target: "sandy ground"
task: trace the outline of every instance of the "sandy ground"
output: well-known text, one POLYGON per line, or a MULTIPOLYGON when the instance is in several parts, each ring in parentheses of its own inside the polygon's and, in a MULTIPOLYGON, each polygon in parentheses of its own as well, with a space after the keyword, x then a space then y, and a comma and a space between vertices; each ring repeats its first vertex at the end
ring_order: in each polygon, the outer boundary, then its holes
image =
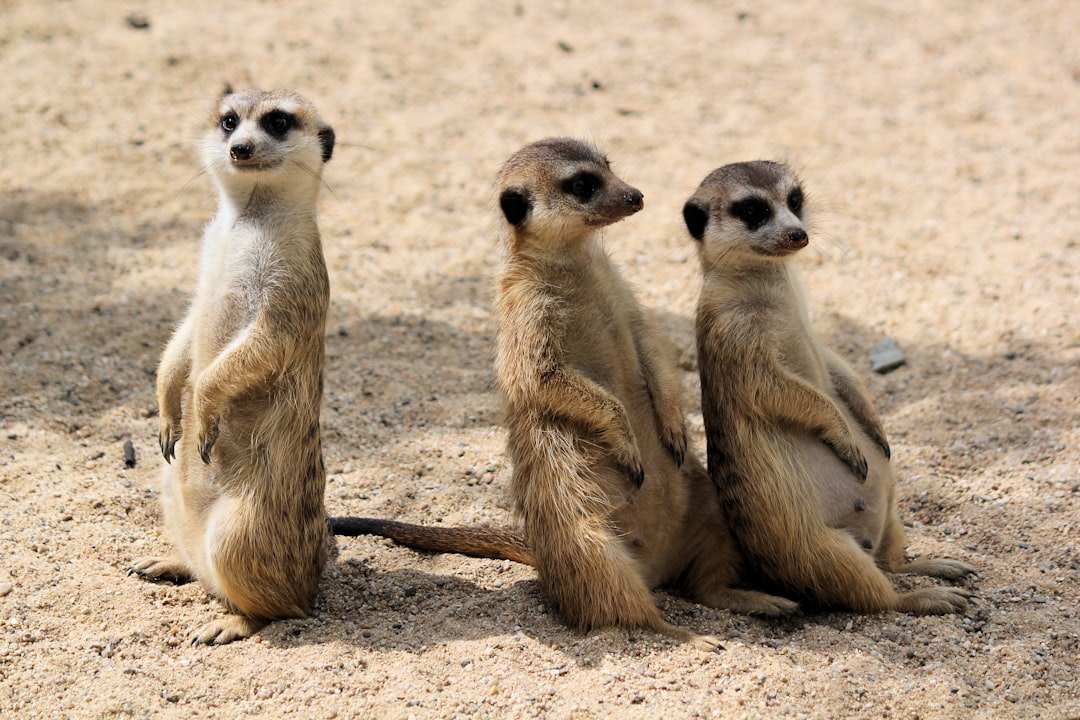
POLYGON ((1070 0, 1041 2, 653 3, 519 2, 273 3, 0 2, 0 355, 0 717, 550 717, 1079 718, 1080 682, 1075 678, 1080 632, 1080 368, 1080 198, 1080 7, 1070 0), (601 142, 621 176, 645 192, 646 210, 607 232, 606 244, 681 355, 696 452, 704 451, 691 344, 699 270, 679 210, 701 178, 720 163, 759 158, 786 159, 800 168, 820 212, 802 271, 823 336, 863 372, 887 425, 902 478, 898 496, 914 554, 955 556, 979 567, 974 606, 963 616, 929 618, 811 612, 783 621, 754 620, 658 594, 669 619, 725 638, 723 651, 707 654, 651 634, 613 629, 582 636, 546 611, 531 568, 510 563, 418 554, 380 539, 344 539, 310 619, 275 623, 250 640, 212 649, 181 644, 188 630, 223 612, 197 585, 152 585, 124 575, 133 557, 166 551, 158 504, 154 365, 194 286, 198 243, 215 201, 194 149, 202 119, 226 82, 236 86, 291 87, 313 99, 339 136, 320 210, 333 291, 323 421, 330 511, 448 524, 512 522, 504 441, 489 367, 494 328, 486 289, 495 263, 490 190, 499 163, 527 141, 562 133, 601 142), (868 352, 888 335, 907 353, 908 365, 884 377, 869 373, 868 352), (137 466, 125 468, 123 444, 132 440, 137 466))

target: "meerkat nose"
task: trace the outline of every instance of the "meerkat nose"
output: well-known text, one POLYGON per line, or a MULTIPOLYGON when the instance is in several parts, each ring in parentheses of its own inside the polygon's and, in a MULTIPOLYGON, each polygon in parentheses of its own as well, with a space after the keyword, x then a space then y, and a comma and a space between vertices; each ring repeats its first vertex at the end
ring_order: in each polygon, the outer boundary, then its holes
POLYGON ((244 161, 250 159, 252 154, 252 146, 244 143, 238 143, 230 146, 230 156, 235 161, 244 161))
POLYGON ((637 190, 631 190, 626 193, 625 200, 629 208, 635 211, 640 210, 643 206, 643 194, 637 190))
POLYGON ((786 244, 799 247, 802 247, 808 244, 808 236, 804 229, 797 228, 788 231, 783 235, 783 239, 786 244))

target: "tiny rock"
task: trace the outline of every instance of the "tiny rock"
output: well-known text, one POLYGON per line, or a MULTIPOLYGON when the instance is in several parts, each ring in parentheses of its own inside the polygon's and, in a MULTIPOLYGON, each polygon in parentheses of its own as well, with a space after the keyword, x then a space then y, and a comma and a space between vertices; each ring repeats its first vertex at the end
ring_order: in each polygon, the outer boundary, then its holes
POLYGON ((871 368, 874 372, 881 374, 885 374, 905 364, 906 358, 904 354, 892 338, 884 338, 874 349, 870 354, 871 368))

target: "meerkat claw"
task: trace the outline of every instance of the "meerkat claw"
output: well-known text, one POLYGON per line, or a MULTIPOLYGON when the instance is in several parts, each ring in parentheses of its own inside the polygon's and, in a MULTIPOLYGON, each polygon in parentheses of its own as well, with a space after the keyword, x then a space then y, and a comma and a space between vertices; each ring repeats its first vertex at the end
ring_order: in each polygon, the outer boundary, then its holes
POLYGON ((198 444, 198 451, 201 458, 204 463, 209 464, 211 460, 211 452, 219 434, 219 420, 215 419, 208 427, 205 433, 198 444))
POLYGON ((639 465, 635 466, 627 466, 624 470, 627 476, 636 488, 640 489, 643 486, 645 478, 645 471, 643 467, 639 465))

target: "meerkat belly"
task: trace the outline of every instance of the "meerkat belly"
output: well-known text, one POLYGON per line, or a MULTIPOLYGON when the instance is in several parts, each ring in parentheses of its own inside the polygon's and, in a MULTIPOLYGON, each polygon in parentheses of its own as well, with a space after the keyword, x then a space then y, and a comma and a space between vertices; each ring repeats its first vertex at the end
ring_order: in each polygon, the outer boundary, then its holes
POLYGON ((167 534, 174 542, 180 555, 197 578, 208 576, 208 569, 203 557, 202 535, 203 521, 220 493, 208 479, 204 470, 193 464, 190 471, 185 467, 189 462, 202 463, 197 456, 191 459, 182 451, 163 471, 161 499, 167 534))
POLYGON ((634 557, 640 561, 644 579, 652 587, 671 581, 672 568, 685 560, 676 551, 682 541, 684 529, 682 525, 689 501, 687 483, 669 450, 661 444, 654 410, 646 388, 643 384, 626 392, 629 400, 627 408, 642 455, 645 472, 645 480, 641 488, 632 492, 626 489, 625 476, 611 476, 625 497, 614 513, 613 518, 622 540, 634 557))
POLYGON ((861 482, 827 445, 812 433, 792 430, 787 439, 791 450, 785 455, 791 459, 795 476, 804 479, 807 500, 816 502, 826 523, 831 527, 847 531, 868 553, 873 554, 879 546, 888 516, 888 503, 891 497, 892 473, 887 460, 876 445, 852 422, 853 432, 868 464, 868 473, 865 482, 861 482))

